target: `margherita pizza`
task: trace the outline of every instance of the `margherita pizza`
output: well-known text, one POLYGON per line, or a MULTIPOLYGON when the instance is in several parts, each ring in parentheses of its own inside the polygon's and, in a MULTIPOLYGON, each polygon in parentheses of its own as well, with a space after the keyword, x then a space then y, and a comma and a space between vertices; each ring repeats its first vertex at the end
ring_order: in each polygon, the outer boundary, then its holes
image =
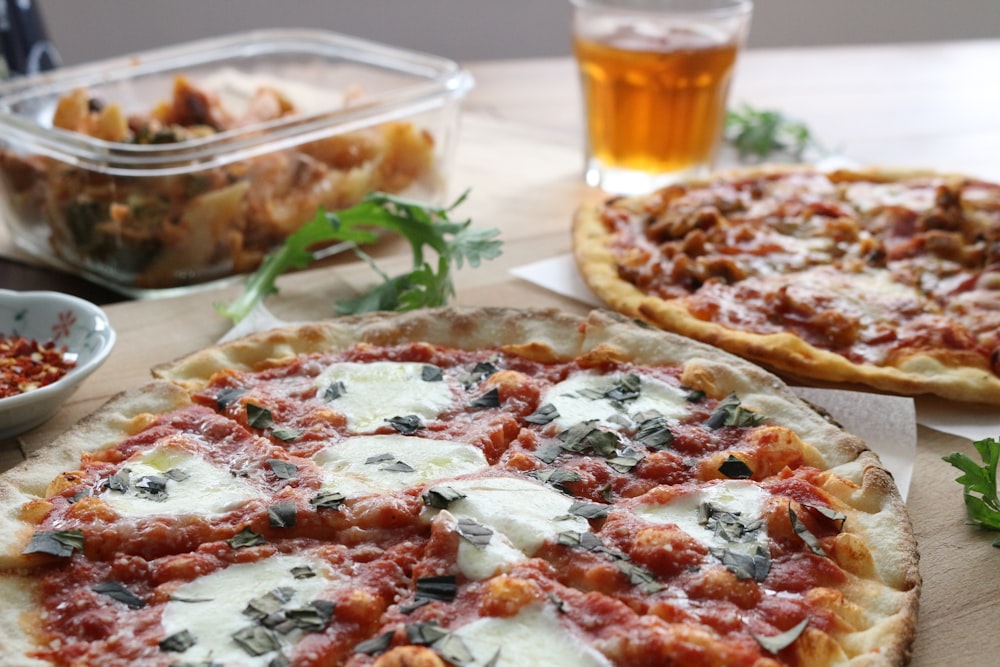
POLYGON ((738 354, 792 377, 862 384, 906 395, 932 393, 956 400, 1000 403, 1000 185, 971 178, 928 173, 821 171, 808 168, 779 167, 721 174, 702 180, 676 184, 647 195, 613 199, 578 210, 574 226, 574 248, 579 270, 594 292, 616 310, 738 354))
POLYGON ((585 320, 553 311, 442 309, 399 315, 375 314, 278 329, 214 347, 160 368, 150 385, 114 399, 42 453, 1 477, 0 647, 5 665, 54 665, 464 667, 706 665, 899 665, 907 662, 914 634, 920 582, 914 536, 894 482, 865 444, 795 397, 777 378, 725 352, 615 315, 594 312, 585 320))

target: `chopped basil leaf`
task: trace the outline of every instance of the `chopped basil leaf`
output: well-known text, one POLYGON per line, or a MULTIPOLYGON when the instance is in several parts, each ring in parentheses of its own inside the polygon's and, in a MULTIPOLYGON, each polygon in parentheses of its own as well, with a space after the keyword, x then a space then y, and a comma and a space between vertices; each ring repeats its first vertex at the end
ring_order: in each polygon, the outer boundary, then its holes
POLYGON ((110 580, 92 586, 93 591, 107 596, 115 600, 124 604, 131 609, 138 609, 143 608, 146 604, 143 600, 126 588, 121 582, 110 580))
POLYGON ((281 610, 285 603, 289 601, 294 591, 288 588, 278 588, 269 592, 262 596, 251 599, 247 604, 242 613, 250 618, 258 621, 264 619, 281 610))
POLYGON ((440 576, 422 577, 417 579, 415 586, 415 597, 422 599, 448 601, 453 601, 457 593, 457 583, 455 575, 442 575, 440 576))
POLYGON ((634 564, 623 560, 617 560, 615 563, 617 568, 629 578, 630 583, 640 587, 644 592, 651 593, 662 589, 664 587, 655 581, 655 577, 652 572, 634 564))
POLYGON ((621 444, 621 436, 614 432, 596 428, 592 424, 593 420, 576 424, 558 435, 564 449, 578 453, 584 454, 592 451, 598 455, 606 457, 613 455, 621 444))
POLYGON ((570 514, 579 516, 588 519, 595 519, 607 517, 609 509, 608 505, 578 501, 574 501, 568 510, 570 514))
POLYGON ((764 581, 770 569, 770 555, 762 544, 757 544, 754 553, 744 553, 732 549, 717 547, 710 547, 710 553, 715 557, 741 580, 752 579, 758 582, 764 581))
POLYGON ((755 520, 744 520, 739 514, 716 508, 709 503, 703 503, 698 507, 699 523, 703 524, 719 538, 728 542, 747 543, 756 540, 763 525, 763 521, 759 519, 755 520))
POLYGON ((369 457, 363 462, 367 465, 370 465, 394 460, 396 457, 392 454, 387 452, 377 455, 369 457))
POLYGON ((267 462, 269 467, 279 479, 293 479, 297 477, 298 470, 297 466, 283 459, 268 459, 267 462))
POLYGON ((761 424, 766 418, 742 406, 737 395, 733 393, 719 403, 705 423, 708 428, 715 429, 721 428, 726 426, 741 427, 755 426, 761 424))
POLYGON ((196 644, 196 637, 188 630, 183 630, 167 637, 159 642, 159 647, 161 651, 170 652, 183 652, 196 644))
POLYGON ((776 654, 793 643, 802 633, 809 623, 809 619, 807 617, 790 629, 777 635, 771 636, 765 636, 752 634, 753 638, 759 643, 761 647, 773 654, 776 654))
POLYGON ((287 427, 280 428, 272 429, 272 435, 281 440, 286 442, 294 440, 301 436, 305 431, 302 429, 298 429, 287 427))
POLYGON ((67 498, 67 504, 73 504, 83 498, 88 497, 92 495, 91 489, 85 488, 74 493, 74 494, 67 498))
POLYGON ((536 411, 524 418, 526 422, 538 425, 545 425, 556 419, 560 416, 557 408, 550 402, 539 407, 536 411))
POLYGON ((186 479, 190 478, 190 474, 181 469, 177 468, 173 468, 163 473, 165 477, 174 481, 179 482, 185 481, 186 479))
POLYGON ((323 630, 327 625, 332 617, 335 606, 333 602, 325 600, 314 600, 305 607, 286 610, 286 615, 296 628, 304 630, 317 632, 323 630))
POLYGON ((608 547, 604 544, 598 536, 591 532, 585 532, 565 531, 557 535, 557 542, 563 546, 578 547, 596 553, 603 553, 611 556, 617 559, 627 560, 627 556, 623 553, 608 547))
POLYGON ((563 447, 558 444, 550 443, 541 446, 533 452, 533 455, 540 460, 546 463, 550 464, 556 460, 563 450, 563 447))
POLYGON ((808 509, 817 513, 829 520, 834 522, 837 526, 838 531, 842 529, 847 517, 846 515, 833 509, 809 503, 804 503, 800 501, 800 504, 808 509))
POLYGON ((463 517, 457 521, 456 532, 478 549, 485 549, 492 537, 494 531, 490 528, 479 523, 471 519, 463 517))
POLYGON ((637 455, 633 450, 627 450, 607 460, 607 464, 613 469, 621 473, 627 473, 640 463, 644 457, 637 455))
POLYGON ((603 487, 600 491, 601 498, 606 502, 610 504, 614 502, 614 491, 610 483, 603 487))
POLYGON ((269 506, 267 510, 270 526, 273 528, 282 528, 293 527, 296 522, 296 517, 297 509, 294 501, 283 501, 269 506))
POLYGON ((471 371, 470 376, 470 384, 477 383, 498 372, 499 368, 490 362, 478 362, 471 371))
POLYGON ((556 468, 551 469, 531 471, 529 475, 545 483, 550 485, 564 493, 570 493, 568 488, 564 485, 574 482, 581 481, 582 477, 578 472, 570 470, 556 468))
POLYGON ((718 467, 718 471, 729 479, 750 479, 753 474, 751 469, 746 462, 730 454, 727 459, 718 467))
POLYGON ((345 495, 336 491, 321 491, 308 502, 317 509, 338 509, 342 506, 346 499, 345 495))
POLYGON ((424 622, 407 624, 403 627, 411 644, 424 645, 430 645, 447 635, 450 631, 440 626, 437 622, 424 622))
POLYGON ((639 375, 634 373, 629 373, 622 378, 613 388, 604 393, 604 397, 614 402, 623 402, 637 399, 640 395, 640 388, 641 380, 639 375))
POLYGON ((685 398, 687 402, 696 403, 700 402, 706 398, 706 393, 702 390, 692 389, 688 389, 687 393, 685 398))
POLYGON ((407 473, 411 473, 417 470, 402 460, 397 460, 388 465, 379 467, 379 470, 385 471, 407 473))
POLYGON ((638 430, 634 438, 644 445, 652 449, 659 450, 667 448, 673 441, 674 437, 672 432, 669 427, 669 421, 664 417, 659 415, 644 420, 640 422, 638 430))
POLYGON ((248 655, 256 657, 280 649, 280 643, 276 635, 270 630, 264 627, 257 625, 253 625, 242 629, 232 635, 233 639, 248 655))
POLYGON ((253 428, 262 429, 268 429, 272 428, 274 424, 271 412, 266 408, 248 402, 246 405, 246 413, 248 425, 253 428))
POLYGON ((584 438, 582 442, 586 447, 599 455, 607 457, 614 453, 621 443, 621 436, 615 432, 599 429, 592 429, 584 438))
POLYGON ((393 639, 394 631, 388 631, 380 635, 366 640, 354 646, 354 651, 368 655, 375 655, 383 652, 389 648, 393 639))
POLYGON ((247 392, 244 388, 230 387, 222 390, 216 397, 216 403, 219 410, 224 411, 230 405, 247 392))
POLYGON ((123 493, 126 493, 130 487, 130 476, 131 470, 128 468, 124 468, 106 480, 106 487, 111 490, 123 493))
POLYGON ((386 420, 396 431, 404 435, 411 435, 420 429, 424 426, 419 416, 414 414, 403 416, 395 416, 386 420))
MULTIPOLYGON (((268 663, 268 667, 291 667, 291 662, 286 656, 281 653, 279 653, 268 663)), ((222 667, 221 665, 218 667, 222 667)))
POLYGON ((167 478, 153 475, 149 475, 140 477, 135 484, 139 497, 157 501, 165 501, 167 497, 167 478))
POLYGON ((429 489, 421 497, 425 505, 431 507, 438 509, 445 509, 452 503, 466 497, 466 495, 450 487, 443 486, 441 487, 434 487, 429 489))
POLYGON ((232 538, 227 541, 231 548, 235 549, 261 545, 267 543, 267 540, 261 535, 255 532, 248 526, 246 526, 232 538))
POLYGON ((491 408, 500 406, 499 392, 497 388, 493 388, 472 401, 469 405, 475 408, 491 408))
POLYGON ((311 567, 303 565, 304 566, 294 566, 290 571, 295 579, 302 579, 311 578, 317 576, 315 571, 311 567))
POLYGON ((43 553, 59 557, 71 557, 74 551, 84 551, 84 536, 83 531, 76 529, 56 531, 36 531, 21 554, 43 553))
POLYGON ((827 555, 819 540, 798 517, 789 503, 788 510, 789 517, 793 529, 796 533, 816 555, 827 557, 827 555))
POLYGON ((430 364, 426 364, 422 367, 421 376, 421 380, 428 382, 438 382, 443 381, 443 372, 441 368, 435 365, 430 364))
POLYGON ((323 394, 323 399, 328 402, 332 401, 340 397, 346 393, 346 387, 342 381, 337 381, 337 382, 330 384, 325 390, 323 394))

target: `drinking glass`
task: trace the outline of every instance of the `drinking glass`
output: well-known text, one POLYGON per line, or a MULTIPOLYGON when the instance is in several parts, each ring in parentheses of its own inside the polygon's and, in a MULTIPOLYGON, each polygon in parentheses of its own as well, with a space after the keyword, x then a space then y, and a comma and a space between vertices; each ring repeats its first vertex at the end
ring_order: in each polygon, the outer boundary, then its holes
POLYGON ((572 31, 574 51, 580 71, 585 117, 585 176, 588 184, 616 194, 634 194, 649 191, 678 179, 707 173, 713 166, 723 135, 729 87, 737 57, 745 42, 753 7, 752 0, 571 0, 573 7, 572 31))

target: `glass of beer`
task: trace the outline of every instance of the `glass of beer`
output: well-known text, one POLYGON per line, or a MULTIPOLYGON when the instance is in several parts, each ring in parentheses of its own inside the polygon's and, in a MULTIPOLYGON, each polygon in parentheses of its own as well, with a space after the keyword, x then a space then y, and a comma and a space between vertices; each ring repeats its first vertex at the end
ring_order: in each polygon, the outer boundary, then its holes
POLYGON ((712 168, 723 136, 728 91, 736 59, 748 32, 753 5, 752 0, 573 0, 573 45, 580 72, 586 124, 586 183, 616 194, 635 194, 649 191, 681 178, 707 173, 712 168))

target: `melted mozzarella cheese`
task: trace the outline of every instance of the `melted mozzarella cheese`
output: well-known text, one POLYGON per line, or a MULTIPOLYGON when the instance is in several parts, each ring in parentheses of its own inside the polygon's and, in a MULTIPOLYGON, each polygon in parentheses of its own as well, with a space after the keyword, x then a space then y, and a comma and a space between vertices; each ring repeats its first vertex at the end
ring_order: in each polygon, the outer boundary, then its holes
POLYGON ((547 540, 555 540, 559 533, 567 531, 580 532, 589 531, 589 524, 585 518, 568 514, 574 499, 542 484, 518 478, 499 477, 470 480, 451 480, 445 485, 465 495, 462 499, 450 503, 446 512, 441 512, 441 520, 453 522, 463 518, 470 519, 494 531, 488 543, 482 549, 464 539, 459 542, 458 565, 463 574, 472 579, 484 579, 504 570, 512 564, 532 556, 547 540))
POLYGON ((845 198, 863 212, 869 212, 878 208, 893 206, 904 207, 917 212, 922 212, 930 210, 934 207, 936 199, 936 186, 933 182, 923 186, 898 183, 876 183, 863 181, 849 185, 846 189, 845 198))
POLYGON ((483 453, 472 444, 443 440, 435 440, 412 436, 392 435, 369 435, 349 438, 317 453, 313 458, 326 472, 325 487, 350 496, 388 493, 415 485, 473 472, 487 467, 488 463, 483 453))
MULTIPOLYGON (((709 547, 729 547, 729 542, 716 536, 706 525, 700 522, 699 507, 704 503, 708 503, 715 509, 735 514, 745 521, 754 521, 761 518, 769 494, 753 482, 741 480, 727 480, 675 498, 666 504, 646 505, 639 507, 636 513, 643 518, 652 522, 663 524, 673 524, 703 544, 709 547)), ((757 541, 764 540, 763 528, 762 528, 757 541)))
MULTIPOLYGON (((255 624, 255 620, 243 612, 251 601, 279 588, 285 589, 284 609, 299 609, 307 606, 323 592, 346 584, 347 580, 337 574, 325 560, 296 556, 277 556, 250 563, 235 564, 184 584, 174 591, 164 609, 161 622, 165 638, 185 630, 195 636, 196 644, 177 655, 177 662, 193 663, 202 661, 228 665, 265 666, 277 655, 275 650, 260 656, 252 656, 233 639, 234 634, 255 624), (307 566, 316 576, 296 578, 291 570, 307 566)), ((274 632, 284 649, 303 635, 300 629, 285 634, 274 632)))
POLYGON ((126 464, 130 486, 125 493, 108 488, 100 494, 100 498, 109 504, 122 516, 174 515, 191 514, 208 517, 221 515, 240 507, 253 498, 261 497, 260 493, 243 480, 187 451, 167 446, 159 446, 126 464), (155 477, 165 482, 165 493, 151 494, 142 490, 143 477, 155 477), (174 478, 166 476, 167 471, 178 471, 174 478))
POLYGON ((453 396, 451 386, 446 381, 426 381, 421 378, 425 364, 409 362, 384 362, 356 363, 348 362, 331 364, 313 381, 320 389, 320 396, 329 387, 336 385, 342 388, 337 397, 330 399, 329 405, 346 416, 348 429, 354 433, 369 433, 384 425, 387 419, 399 416, 417 415, 424 421, 434 419, 452 404, 453 396))
POLYGON ((456 630, 454 634, 461 638, 474 657, 474 661, 467 664, 479 666, 488 664, 496 655, 495 667, 520 667, 526 665, 545 665, 549 667, 607 667, 612 663, 604 656, 572 635, 559 621, 551 607, 529 606, 521 609, 517 615, 507 618, 495 617, 479 619, 456 630))
POLYGON ((687 414, 686 394, 681 390, 657 379, 646 376, 641 377, 639 397, 619 403, 603 396, 621 382, 623 374, 611 375, 588 372, 581 372, 551 387, 544 396, 542 402, 554 405, 559 415, 553 422, 561 429, 567 429, 581 422, 596 420, 611 428, 619 428, 612 417, 630 416, 653 409, 667 418, 680 419, 687 414))

